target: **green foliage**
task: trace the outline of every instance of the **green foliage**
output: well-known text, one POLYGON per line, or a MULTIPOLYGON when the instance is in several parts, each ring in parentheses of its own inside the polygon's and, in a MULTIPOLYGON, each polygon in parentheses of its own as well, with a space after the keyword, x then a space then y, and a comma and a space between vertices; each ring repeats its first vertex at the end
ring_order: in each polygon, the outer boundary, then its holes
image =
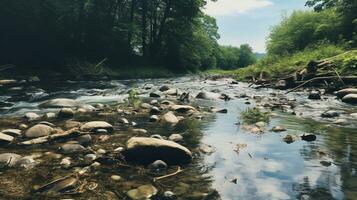
POLYGON ((228 69, 235 69, 250 66, 248 65, 254 64, 257 60, 256 56, 253 52, 251 47, 247 44, 242 44, 239 48, 230 46, 221 46, 219 47, 219 51, 217 54, 217 67, 223 69, 227 70, 228 69))
POLYGON ((135 108, 139 106, 141 102, 141 100, 138 95, 136 90, 135 89, 131 89, 129 92, 128 102, 130 106, 135 107, 135 108))
POLYGON ((264 112, 259 109, 255 107, 253 108, 249 108, 242 112, 241 113, 241 118, 245 124, 254 124, 258 122, 269 122, 270 118, 270 114, 268 112, 264 112))
POLYGON ((291 15, 287 17, 285 16, 280 24, 274 27, 271 32, 268 40, 267 45, 268 54, 273 55, 287 55, 292 54, 298 51, 301 51, 310 46, 323 42, 340 43, 341 25, 340 21, 340 17, 332 10, 327 10, 325 11, 316 13, 311 11, 294 11, 291 15))

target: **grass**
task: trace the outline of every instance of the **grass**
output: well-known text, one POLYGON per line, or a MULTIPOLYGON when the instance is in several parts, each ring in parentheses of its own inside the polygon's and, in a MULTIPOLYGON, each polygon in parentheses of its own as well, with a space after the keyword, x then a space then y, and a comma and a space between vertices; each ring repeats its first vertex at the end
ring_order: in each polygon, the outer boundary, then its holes
POLYGON ((254 124, 258 122, 269 122, 270 118, 270 114, 268 112, 264 112, 257 108, 248 108, 248 109, 242 112, 241 114, 241 118, 245 124, 254 124))
POLYGON ((132 89, 129 91, 128 104, 131 106, 135 108, 139 107, 140 103, 141 103, 141 99, 140 99, 136 90, 134 89, 132 89))
POLYGON ((357 50, 345 51, 343 47, 338 46, 329 44, 322 44, 324 45, 315 46, 296 53, 292 55, 286 56, 268 56, 260 60, 255 64, 245 68, 233 70, 223 71, 225 70, 210 70, 205 73, 211 74, 222 75, 228 75, 232 76, 238 80, 250 80, 254 77, 258 77, 262 74, 265 79, 278 79, 285 76, 290 75, 305 68, 308 63, 312 60, 319 60, 329 58, 335 67, 338 72, 342 75, 350 75, 357 74, 357 50))

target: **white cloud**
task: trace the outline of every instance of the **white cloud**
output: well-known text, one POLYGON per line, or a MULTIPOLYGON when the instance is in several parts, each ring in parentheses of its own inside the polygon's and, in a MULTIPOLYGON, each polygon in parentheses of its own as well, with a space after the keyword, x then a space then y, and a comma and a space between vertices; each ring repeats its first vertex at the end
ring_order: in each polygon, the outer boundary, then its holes
POLYGON ((206 13, 213 16, 226 16, 235 15, 243 13, 245 13, 252 10, 269 6, 273 4, 271 1, 267 0, 219 0, 216 2, 208 1, 205 10, 206 13))

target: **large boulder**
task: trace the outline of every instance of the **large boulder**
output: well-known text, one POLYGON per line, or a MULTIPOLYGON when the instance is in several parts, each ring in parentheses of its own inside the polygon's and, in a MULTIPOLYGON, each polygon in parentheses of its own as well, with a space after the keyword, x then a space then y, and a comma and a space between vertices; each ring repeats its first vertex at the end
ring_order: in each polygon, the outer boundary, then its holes
POLYGON ((110 124, 106 122, 102 121, 91 121, 93 122, 88 122, 81 126, 80 129, 82 131, 94 131, 100 129, 106 129, 110 134, 113 130, 113 126, 110 124))
POLYGON ((221 94, 211 92, 205 91, 200 92, 199 94, 197 94, 196 98, 200 99, 211 100, 215 100, 220 98, 221 96, 221 94))
POLYGON ((349 94, 345 96, 342 98, 342 101, 346 103, 357 104, 357 94, 349 94))
POLYGON ((41 124, 39 124, 32 127, 25 132, 25 137, 30 138, 35 138, 39 137, 46 136, 50 135, 54 130, 53 128, 47 125, 41 124))
POLYGON ((170 165, 176 165, 185 164, 189 163, 192 159, 192 153, 185 147, 175 142, 166 140, 153 138, 143 137, 133 137, 127 141, 126 145, 126 149, 123 153, 127 161, 135 163, 147 165, 157 160, 161 160, 170 165))
POLYGON ((347 89, 343 89, 336 92, 336 94, 339 98, 343 98, 345 96, 349 94, 357 94, 357 88, 345 88, 347 89))
POLYGON ((70 108, 79 106, 81 104, 77 101, 72 99, 62 98, 56 98, 58 99, 54 99, 46 101, 39 105, 40 107, 45 108, 70 108))

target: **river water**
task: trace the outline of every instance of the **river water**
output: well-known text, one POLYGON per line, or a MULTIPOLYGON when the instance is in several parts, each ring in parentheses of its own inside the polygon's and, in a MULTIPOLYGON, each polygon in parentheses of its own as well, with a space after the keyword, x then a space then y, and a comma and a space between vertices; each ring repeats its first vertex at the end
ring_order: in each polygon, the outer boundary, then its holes
MULTIPOLYGON (((232 84, 230 79, 208 80, 194 76, 169 79, 155 79, 119 81, 66 81, 24 86, 15 90, 2 90, 0 98, 1 104, 0 112, 1 116, 0 129, 15 128, 21 117, 27 112, 45 113, 53 110, 40 109, 37 105, 46 100, 56 98, 68 98, 75 99, 87 104, 101 103, 114 106, 125 101, 129 89, 136 88, 143 101, 150 101, 149 92, 156 91, 161 85, 169 85, 191 94, 193 96, 203 90, 226 94, 233 98, 229 101, 219 100, 205 100, 191 99, 192 105, 208 108, 212 106, 228 109, 228 113, 206 114, 202 120, 188 119, 182 121, 174 127, 158 124, 149 123, 146 115, 126 117, 138 123, 138 127, 150 130, 148 135, 157 134, 168 136, 173 133, 181 133, 184 137, 183 145, 188 147, 195 155, 192 164, 184 167, 184 171, 176 176, 154 183, 151 178, 159 175, 148 171, 141 167, 124 168, 108 165, 93 171, 84 179, 99 185, 95 190, 73 195, 65 195, 55 198, 89 199, 127 199, 125 194, 128 190, 144 184, 152 184, 159 189, 159 194, 152 199, 163 199, 163 191, 173 191, 179 199, 225 199, 229 200, 246 199, 357 199, 357 118, 349 114, 357 112, 357 107, 342 103, 331 95, 323 95, 322 100, 309 100, 305 91, 287 94, 283 91, 268 89, 253 89, 246 83, 232 84), (263 133, 253 134, 243 128, 241 114, 246 108, 265 105, 266 110, 270 111, 272 116, 263 133), (317 135, 317 140, 309 142, 301 140, 288 144, 282 139, 287 135, 298 135, 306 133, 317 135), (329 110, 335 110, 341 113, 339 117, 322 119, 321 114, 329 110), (278 133, 270 131, 276 125, 287 127, 287 131, 278 133), (123 178, 119 183, 109 180, 112 174, 118 174, 123 178), (199 149, 200 145, 215 150, 210 153, 203 153, 199 149), (333 122, 339 119, 345 120, 342 126, 333 122), (267 104, 282 105, 276 108, 267 104), (237 144, 240 148, 237 152, 237 144)), ((1 170, 0 177, 2 184, 0 188, 0 199, 52 199, 33 193, 33 185, 42 185, 51 180, 69 174, 70 170, 61 168, 59 164, 60 160, 52 160, 42 156, 40 164, 31 169, 11 169, 1 170)), ((75 116, 76 121, 106 120, 115 126, 114 136, 108 141, 97 144, 92 148, 103 148, 109 151, 122 145, 133 135, 117 124, 118 116, 91 115, 84 117, 75 116)), ((35 153, 56 152, 58 144, 50 144, 45 146, 24 148, 13 146, 0 146, 0 153, 14 152, 24 156, 35 153)), ((50 122, 60 126, 64 125, 62 121, 54 120, 50 122)), ((171 167, 164 174, 175 171, 175 167, 171 167)))

